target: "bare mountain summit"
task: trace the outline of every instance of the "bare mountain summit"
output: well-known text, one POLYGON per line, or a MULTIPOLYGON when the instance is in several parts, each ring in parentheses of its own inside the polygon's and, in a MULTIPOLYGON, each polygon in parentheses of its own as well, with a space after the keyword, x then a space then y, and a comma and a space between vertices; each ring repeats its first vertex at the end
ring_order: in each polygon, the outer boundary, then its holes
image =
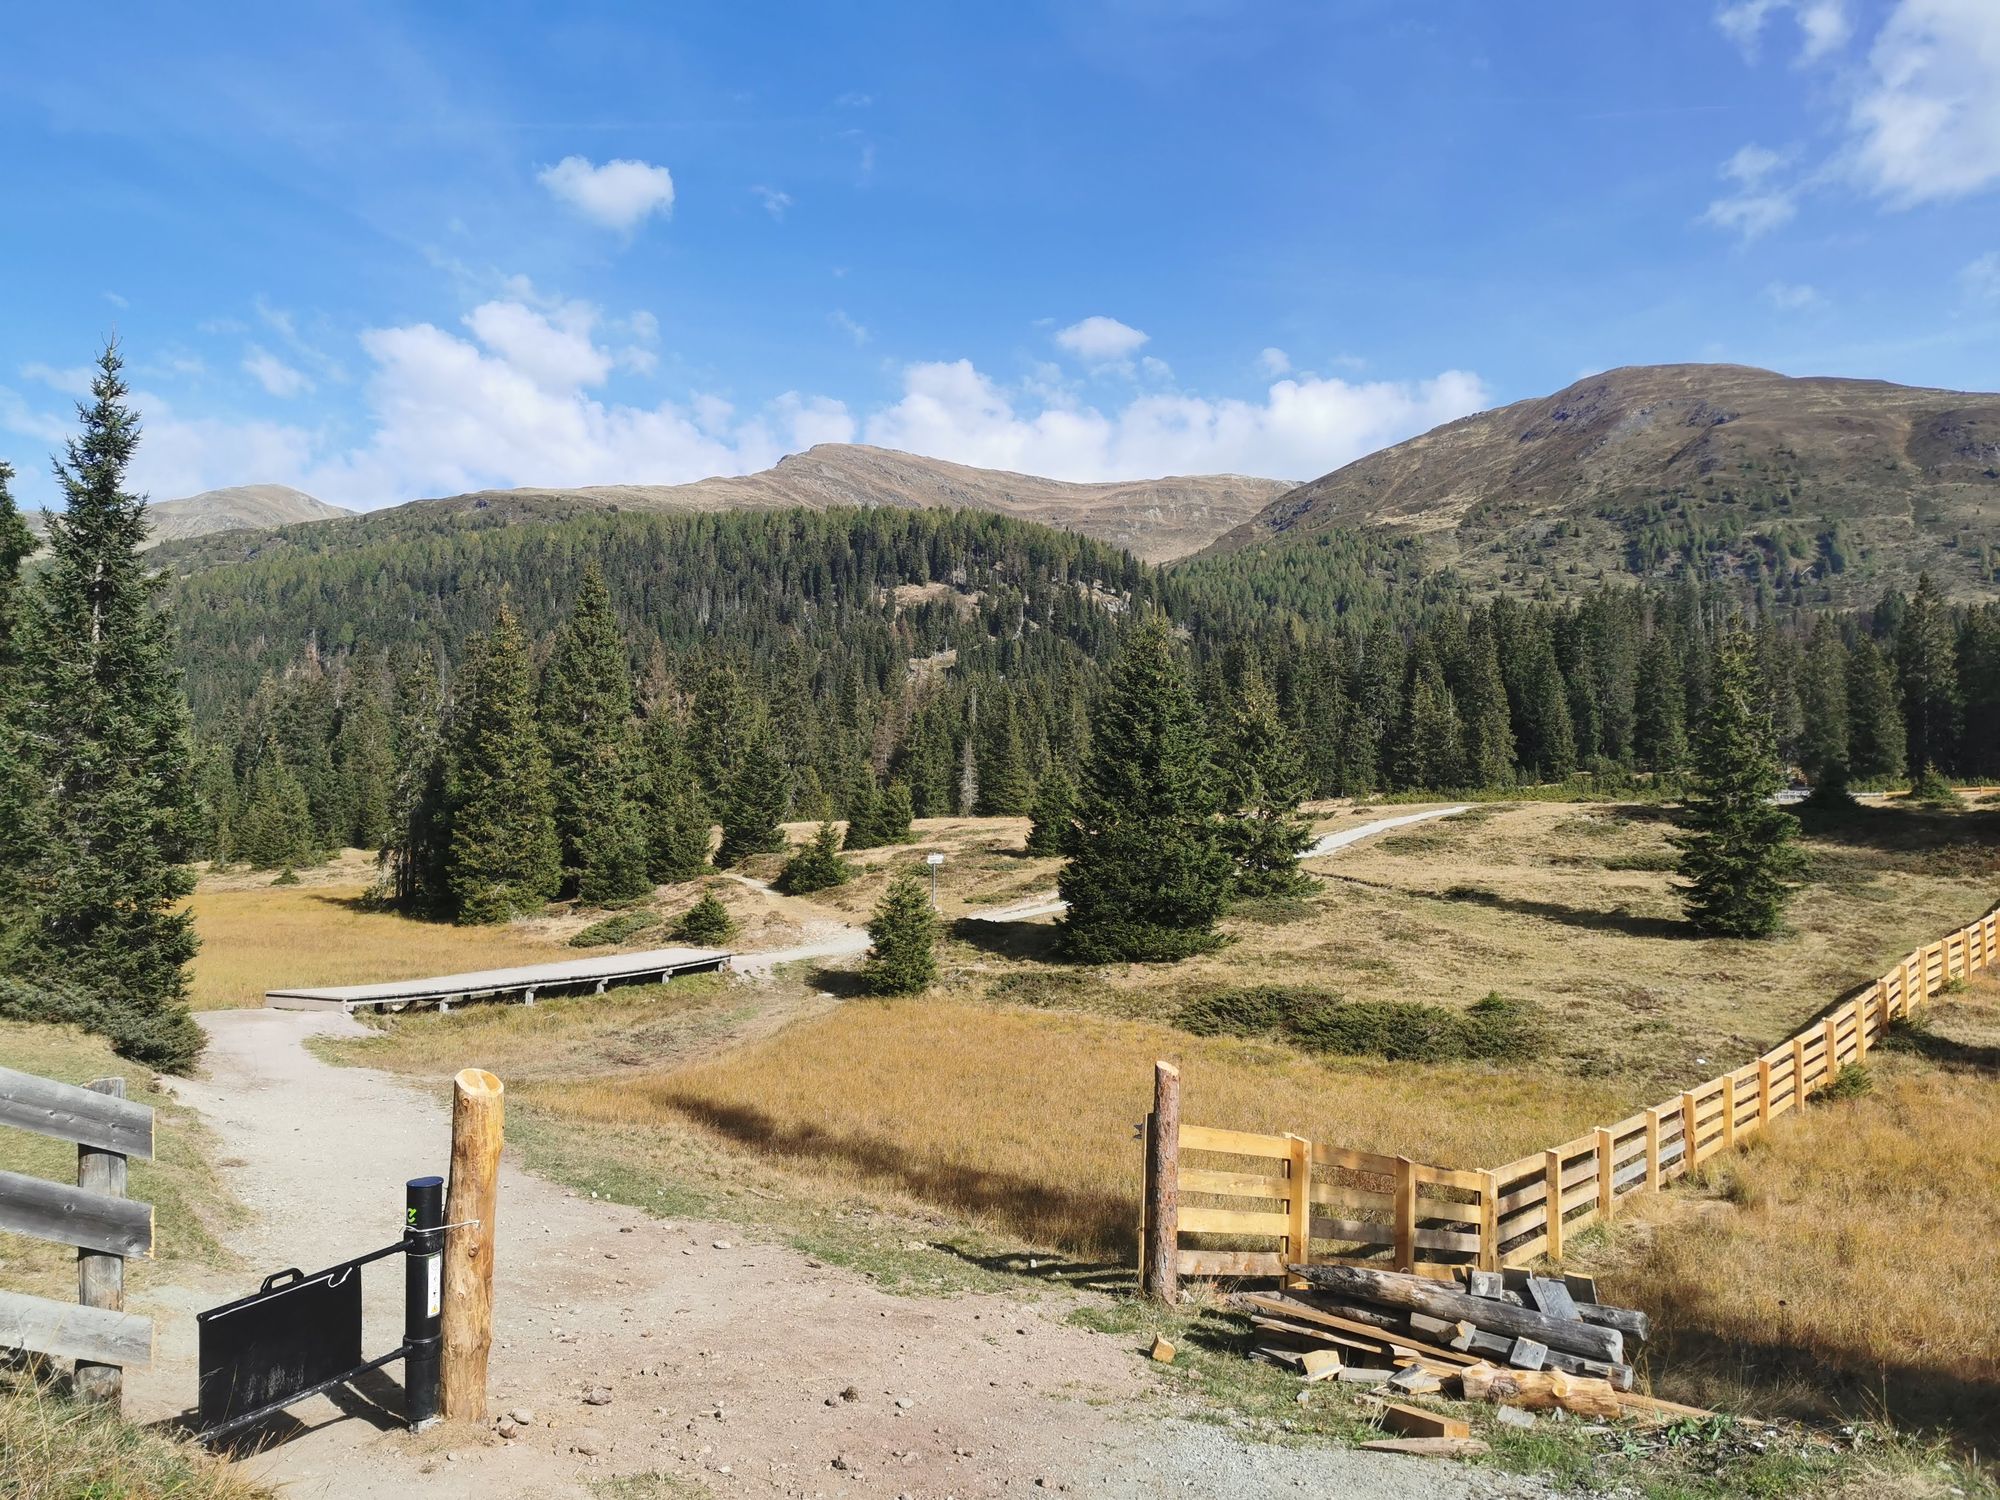
POLYGON ((485 491, 415 504, 466 506, 517 505, 530 514, 556 508, 656 509, 687 512, 804 507, 815 510, 854 505, 911 508, 950 507, 983 510, 1074 531, 1129 550, 1144 560, 1158 562, 1194 553, 1292 487, 1287 481, 1231 475, 1183 476, 1083 484, 968 466, 865 445, 823 444, 784 458, 770 469, 743 476, 719 476, 674 486, 627 485, 485 491))
MULTIPOLYGON (((280 484, 249 484, 206 491, 189 497, 147 503, 146 514, 150 529, 148 546, 231 531, 266 529, 295 523, 335 519, 355 514, 295 489, 280 484)), ((46 533, 47 511, 31 511, 26 518, 36 534, 46 533)))
POLYGON ((1428 561, 1495 588, 1586 587, 1609 575, 1668 577, 1691 565, 1703 573, 1759 574, 1813 596, 1859 603, 1928 569, 1954 595, 1991 595, 2000 547, 2000 396, 1906 387, 1880 381, 1792 377, 1738 365, 1669 365, 1613 369, 1557 392, 1451 422, 1293 489, 1214 544, 1213 552, 1305 539, 1332 528, 1382 526, 1422 536, 1428 561))

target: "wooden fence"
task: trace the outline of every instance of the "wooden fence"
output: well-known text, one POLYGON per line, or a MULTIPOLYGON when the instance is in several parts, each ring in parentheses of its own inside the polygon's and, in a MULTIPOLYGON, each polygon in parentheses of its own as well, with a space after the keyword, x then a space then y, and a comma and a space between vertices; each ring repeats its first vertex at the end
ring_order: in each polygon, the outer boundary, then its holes
POLYGON ((1834 1081, 1842 1067, 1864 1060, 1895 1020, 1909 1015, 1948 983, 2000 962, 2000 907, 1981 919, 1909 955, 1886 974, 1762 1057, 1626 1119, 1495 1168, 1454 1169, 1304 1140, 1179 1123, 1178 1072, 1159 1064, 1154 1112, 1149 1118, 1140 1240, 1142 1285, 1154 1296, 1172 1300, 1180 1277, 1284 1277, 1290 1264, 1345 1261, 1449 1278, 1462 1268, 1496 1270, 1544 1257, 1561 1260, 1567 1240, 1588 1225, 1612 1217, 1621 1198, 1658 1187, 1761 1129, 1834 1081))
POLYGON ((79 1396, 118 1403, 122 1391, 122 1368, 147 1366, 152 1352, 152 1321, 123 1312, 123 1265, 126 1257, 150 1255, 154 1240, 152 1207, 126 1197, 127 1160, 153 1156, 154 1110, 124 1099, 124 1079, 112 1078, 77 1087, 0 1067, 0 1124, 75 1143, 78 1149, 77 1186, 0 1171, 0 1229, 78 1248, 79 1305, 0 1290, 0 1346, 78 1361, 74 1381, 79 1396))

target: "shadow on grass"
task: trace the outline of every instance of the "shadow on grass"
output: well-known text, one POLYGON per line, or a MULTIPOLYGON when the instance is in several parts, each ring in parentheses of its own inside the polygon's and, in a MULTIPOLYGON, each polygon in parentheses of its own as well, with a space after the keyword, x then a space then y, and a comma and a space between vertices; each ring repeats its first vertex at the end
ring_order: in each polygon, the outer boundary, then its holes
POLYGON ((1036 920, 1022 921, 989 920, 972 917, 960 917, 951 924, 950 933, 952 937, 984 952, 1008 958, 1058 963, 1064 956, 1060 949, 1061 929, 1053 922, 1036 920))
POLYGON ((871 993, 866 978, 859 969, 827 966, 816 966, 806 971, 805 982, 810 986, 841 999, 853 999, 866 997, 871 993))
POLYGON ((1949 811, 1904 803, 1885 805, 1858 803, 1822 806, 1807 801, 1792 808, 1807 836, 1836 843, 1864 846, 1886 852, 1929 852, 1945 846, 2000 846, 2000 810, 1949 811))
POLYGON ((1634 914, 1619 910, 1603 910, 1573 906, 1556 902, 1504 896, 1480 887, 1457 885, 1437 894, 1439 899, 1482 906, 1517 914, 1536 917, 1583 929, 1614 931, 1637 937, 1680 940, 1699 936, 1690 924, 1679 920, 1634 914))
POLYGON ((1044 1281, 1075 1289, 1129 1296, 1137 1291, 1136 1270, 1130 1265, 1026 1251, 1008 1251, 980 1255, 946 1241, 930 1242, 933 1249, 990 1272, 1044 1281))
POLYGON ((785 1125, 759 1109, 686 1095, 670 1087, 659 1096, 662 1102, 738 1143, 769 1154, 847 1167, 870 1179, 962 1214, 988 1216, 1033 1241, 1062 1241, 1070 1252, 1109 1258, 1127 1253, 1138 1210, 1133 1198, 1111 1192, 1076 1189, 1011 1173, 945 1161, 876 1137, 827 1130, 813 1124, 785 1125))
POLYGON ((1914 1055, 1935 1064, 1991 1074, 2000 1073, 2000 1046, 1962 1042, 1940 1034, 1924 1026, 1895 1025, 1883 1045, 1890 1050, 1914 1055))

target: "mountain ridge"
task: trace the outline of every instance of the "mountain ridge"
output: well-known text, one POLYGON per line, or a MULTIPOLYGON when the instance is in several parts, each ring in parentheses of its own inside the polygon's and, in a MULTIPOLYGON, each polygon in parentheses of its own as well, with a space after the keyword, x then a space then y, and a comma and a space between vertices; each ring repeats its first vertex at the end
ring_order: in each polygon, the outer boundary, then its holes
POLYGON ((1626 366, 1581 379, 1561 390, 1461 418, 1300 485, 1204 549, 1207 555, 1295 542, 1327 530, 1379 527, 1422 538, 1431 566, 1451 566, 1490 587, 1589 584, 1617 574, 1658 579, 1691 565, 1708 574, 1732 569, 1850 603, 1883 582, 1905 585, 1926 568, 1954 595, 1990 593, 2000 532, 2000 395, 1906 386, 1878 380, 1787 376, 1746 365, 1626 366))

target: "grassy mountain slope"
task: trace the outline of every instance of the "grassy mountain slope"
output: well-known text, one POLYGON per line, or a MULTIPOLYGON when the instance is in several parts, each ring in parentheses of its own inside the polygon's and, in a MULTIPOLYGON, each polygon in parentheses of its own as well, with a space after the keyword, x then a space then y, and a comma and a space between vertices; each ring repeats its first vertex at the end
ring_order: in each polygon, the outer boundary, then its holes
POLYGON ((656 510, 674 513, 864 506, 977 509, 1079 532, 1155 562, 1195 552, 1290 488, 1285 481, 1230 475, 1178 476, 1144 480, 1081 484, 970 466, 864 445, 823 443, 753 475, 713 477, 682 485, 623 485, 483 491, 415 504, 485 509, 499 505, 544 517, 592 509, 656 510))
POLYGON ((2000 397, 1831 378, 1793 378, 1738 365, 1672 365, 1623 368, 1592 376, 1552 395, 1468 417, 1373 454, 1286 493, 1212 546, 1214 554, 1378 524, 1421 538, 1429 567, 1454 566, 1470 583, 1487 587, 1588 587, 1606 575, 1669 577, 1691 564, 1708 574, 1762 575, 1814 598, 1860 603, 1892 583, 1907 587, 1927 567, 1955 597, 1990 595, 2000 546, 2000 397))
MULTIPOLYGON (((265 529, 295 524, 336 519, 354 514, 296 489, 276 484, 250 484, 213 490, 183 498, 150 503, 147 508, 151 545, 233 531, 265 529)), ((29 525, 39 533, 46 530, 47 512, 37 511, 28 513, 29 525)))

